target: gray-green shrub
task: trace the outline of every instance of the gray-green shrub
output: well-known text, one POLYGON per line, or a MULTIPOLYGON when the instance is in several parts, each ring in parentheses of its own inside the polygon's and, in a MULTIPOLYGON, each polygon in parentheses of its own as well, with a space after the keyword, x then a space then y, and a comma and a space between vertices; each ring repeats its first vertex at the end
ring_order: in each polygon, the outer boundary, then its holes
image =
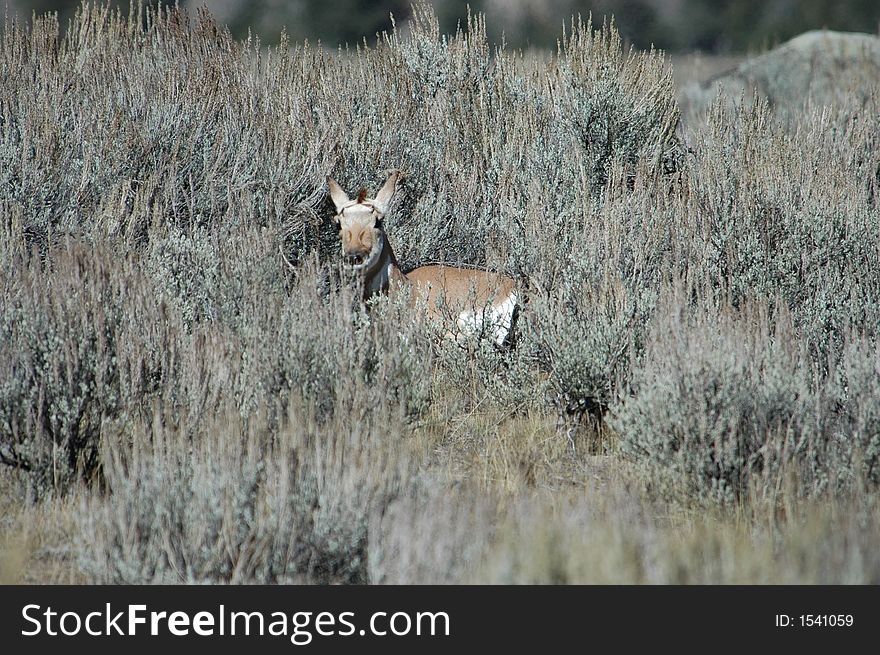
POLYGON ((726 301, 709 301, 706 307, 693 308, 677 299, 658 310, 644 354, 633 373, 632 396, 619 401, 613 410, 612 424, 620 434, 623 451, 638 462, 655 488, 668 495, 725 503, 752 498, 781 502, 785 491, 804 498, 854 492, 877 484, 877 438, 874 418, 878 411, 876 349, 869 342, 857 341, 847 346, 846 355, 836 368, 838 374, 823 375, 822 366, 812 360, 806 340, 797 338, 785 306, 746 305, 734 310, 726 301))
POLYGON ((838 354, 851 329, 876 336, 880 318, 880 241, 878 205, 872 199, 880 156, 874 146, 880 114, 848 107, 816 109, 804 114, 795 132, 788 130, 763 103, 731 112, 718 103, 693 141, 697 157, 689 171, 692 210, 685 214, 684 234, 692 243, 686 266, 694 271, 693 277, 725 291, 735 305, 752 297, 782 302, 791 309, 796 330, 806 338, 817 362, 838 354))
MULTIPOLYGON (((278 251, 301 268, 313 251, 332 262, 339 248, 323 190, 323 176, 331 170, 347 188, 379 182, 385 168, 398 167, 409 173, 386 224, 404 269, 433 260, 490 266, 549 287, 559 279, 566 290, 619 274, 626 262, 610 261, 598 272, 596 257, 584 257, 579 230, 590 222, 614 171, 625 187, 639 171, 648 178, 660 168, 663 154, 678 147, 672 134, 677 119, 671 74, 659 54, 624 53, 613 27, 595 33, 589 23, 573 22, 555 57, 525 61, 519 53, 491 49, 481 17, 474 17, 452 37, 440 36, 435 15, 426 5, 417 8, 408 34, 389 33, 373 48, 334 52, 286 43, 264 51, 254 42, 237 42, 203 12, 192 22, 175 9, 135 8, 127 17, 103 5, 85 4, 63 34, 53 17, 39 17, 31 27, 9 22, 4 29, 0 161, 0 207, 15 220, 3 257, 27 256, 34 244, 50 259, 53 241, 68 237, 131 254, 142 268, 157 302, 166 303, 184 324, 177 352, 187 352, 187 341, 218 332, 243 354, 242 386, 266 384, 277 393, 304 385, 327 388, 327 379, 306 363, 328 361, 316 341, 291 337, 293 315, 325 312, 316 305, 297 308, 286 299, 292 293, 278 251), (294 344, 285 357, 261 351, 276 336, 294 344)), ((510 377, 485 376, 497 397, 521 398, 539 363, 568 346, 537 337, 506 360, 510 377)), ((564 394, 578 397, 612 386, 607 368, 590 365, 597 383, 586 385, 558 371, 555 377, 564 394)), ((554 303, 534 303, 534 325, 557 324, 554 303)), ((578 331, 591 330, 591 318, 562 302, 568 320, 578 331)), ((306 268, 301 272, 326 294, 336 276, 306 268)), ((354 353, 357 348, 341 339, 323 345, 354 353)), ((577 368, 581 359, 574 353, 565 360, 577 368)), ((497 353, 486 353, 485 363, 498 360, 497 353)))
POLYGON ((134 257, 116 257, 105 248, 87 248, 81 244, 70 243, 56 250, 47 262, 37 257, 23 258, 0 270, 0 336, 0 461, 28 471, 35 493, 65 487, 82 473, 87 479, 99 472, 100 462, 97 446, 104 419, 137 411, 146 396, 156 392, 171 372, 175 334, 174 314, 167 314, 155 295, 150 280, 141 276, 134 257))
MULTIPOLYGON (((767 107, 721 107, 679 134, 670 67, 659 53, 624 52, 614 29, 573 22, 556 53, 522 53, 489 46, 480 16, 452 35, 441 35, 431 11, 420 7, 410 28, 381 37, 375 47, 336 51, 285 43, 275 49, 234 40, 203 13, 192 21, 172 8, 124 15, 86 4, 63 35, 53 17, 3 28, 0 53, 0 453, 8 465, 25 467, 35 491, 67 491, 82 477, 103 483, 88 493, 79 560, 87 578, 105 581, 365 581, 457 578, 467 567, 436 575, 455 552, 473 562, 494 536, 501 509, 458 497, 447 489, 413 490, 409 466, 432 468, 443 448, 469 442, 467 435, 433 441, 424 434, 468 423, 441 413, 465 408, 475 422, 485 408, 504 418, 491 428, 493 449, 509 453, 508 416, 527 412, 536 435, 555 412, 576 425, 581 413, 610 406, 619 434, 607 444, 611 458, 620 443, 646 479, 693 502, 779 498, 782 488, 807 496, 872 489, 877 481, 877 330, 880 314, 877 112, 848 106, 809 109, 790 126, 779 124, 767 107), (519 278, 523 304, 513 350, 482 343, 443 344, 400 303, 382 299, 365 312, 353 283, 337 268, 339 244, 323 182, 330 172, 352 193, 363 183, 375 190, 391 167, 408 172, 384 223, 404 269, 436 260, 494 268, 519 278), (419 554, 408 548, 410 516, 425 511, 450 528, 450 551, 419 554), (478 515, 487 525, 471 548, 461 542, 478 515), (412 435, 427 451, 397 461, 412 435), (662 301, 667 287, 699 290, 662 301), (440 428, 414 421, 435 411, 440 428), (396 551, 411 559, 398 566, 390 561, 396 551)), ((513 564, 490 579, 524 580, 513 564)), ((579 452, 565 455, 572 471, 587 471, 579 452)), ((464 453, 491 471, 492 453, 464 453)), ((539 577, 557 575, 555 554, 539 577)))
POLYGON ((85 498, 75 552, 80 567, 90 581, 101 583, 362 583, 367 581, 369 525, 374 516, 411 487, 413 471, 406 449, 397 444, 406 433, 398 413, 386 409, 374 411, 351 399, 346 409, 362 414, 356 423, 340 412, 330 421, 317 420, 312 409, 294 393, 279 422, 260 413, 243 420, 236 407, 222 406, 206 418, 195 414, 179 419, 157 402, 151 417, 127 426, 121 434, 109 431, 102 445, 109 496, 85 498))

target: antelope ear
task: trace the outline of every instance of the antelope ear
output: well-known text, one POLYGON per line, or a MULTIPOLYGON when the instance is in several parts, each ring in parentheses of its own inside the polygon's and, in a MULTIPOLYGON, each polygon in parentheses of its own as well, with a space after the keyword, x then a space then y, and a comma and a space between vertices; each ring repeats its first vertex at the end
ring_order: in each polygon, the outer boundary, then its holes
POLYGON ((396 189, 396 186, 400 176, 400 171, 396 170, 393 170, 380 190, 375 197, 374 202, 381 210, 384 213, 387 209, 396 189))
POLYGON ((336 208, 337 212, 341 211, 342 207, 350 201, 348 196, 332 177, 327 176, 327 183, 331 198, 336 208))

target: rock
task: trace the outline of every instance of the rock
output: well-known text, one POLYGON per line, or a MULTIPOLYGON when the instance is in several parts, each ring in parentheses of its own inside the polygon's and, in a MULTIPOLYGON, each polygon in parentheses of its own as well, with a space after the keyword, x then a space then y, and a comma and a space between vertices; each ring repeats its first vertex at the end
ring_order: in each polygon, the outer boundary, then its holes
POLYGON ((756 95, 766 98, 775 112, 785 117, 789 117, 801 110, 807 100, 819 105, 838 105, 844 101, 865 104, 880 86, 880 37, 868 34, 825 31, 809 31, 762 55, 747 59, 735 68, 703 82, 689 85, 683 92, 684 108, 687 113, 699 113, 709 107, 720 92, 730 105, 744 98, 748 102, 756 95))

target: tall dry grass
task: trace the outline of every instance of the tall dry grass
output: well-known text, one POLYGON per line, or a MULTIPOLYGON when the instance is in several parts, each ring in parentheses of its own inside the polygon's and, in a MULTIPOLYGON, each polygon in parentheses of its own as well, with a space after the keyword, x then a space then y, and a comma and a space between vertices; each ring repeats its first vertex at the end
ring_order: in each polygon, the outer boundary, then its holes
POLYGON ((207 16, 137 7, 128 16, 87 3, 63 34, 52 16, 5 25, 0 46, 0 460, 3 465, 0 575, 5 579, 123 582, 606 582, 877 581, 876 536, 880 408, 877 327, 880 323, 879 115, 843 105, 806 111, 793 126, 777 121, 766 106, 715 107, 682 137, 671 72, 661 53, 624 52, 614 28, 572 22, 555 53, 539 58, 489 46, 480 16, 454 35, 441 35, 430 9, 419 7, 409 31, 385 35, 375 47, 335 52, 286 43, 270 49, 234 40, 207 16), (330 172, 347 188, 378 184, 391 167, 408 173, 385 225, 404 269, 435 260, 492 267, 519 278, 524 300, 515 349, 443 342, 396 303, 382 299, 367 313, 337 263, 339 246, 323 181, 330 172))

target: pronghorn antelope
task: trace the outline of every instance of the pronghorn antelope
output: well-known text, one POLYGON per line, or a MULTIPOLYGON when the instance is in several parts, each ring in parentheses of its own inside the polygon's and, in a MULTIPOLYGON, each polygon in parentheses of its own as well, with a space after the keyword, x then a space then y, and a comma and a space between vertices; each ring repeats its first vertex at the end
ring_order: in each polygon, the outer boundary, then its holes
POLYGON ((400 173, 394 170, 373 199, 368 198, 364 188, 353 201, 331 177, 327 178, 328 189, 337 212, 334 219, 339 225, 345 266, 362 277, 364 301, 378 294, 408 292, 413 306, 423 302, 429 317, 437 319, 451 312, 455 318, 461 335, 485 334, 500 346, 509 342, 517 309, 517 294, 515 281, 507 276, 482 270, 442 265, 427 265, 404 274, 400 268, 382 225, 382 221, 395 191, 400 173))

